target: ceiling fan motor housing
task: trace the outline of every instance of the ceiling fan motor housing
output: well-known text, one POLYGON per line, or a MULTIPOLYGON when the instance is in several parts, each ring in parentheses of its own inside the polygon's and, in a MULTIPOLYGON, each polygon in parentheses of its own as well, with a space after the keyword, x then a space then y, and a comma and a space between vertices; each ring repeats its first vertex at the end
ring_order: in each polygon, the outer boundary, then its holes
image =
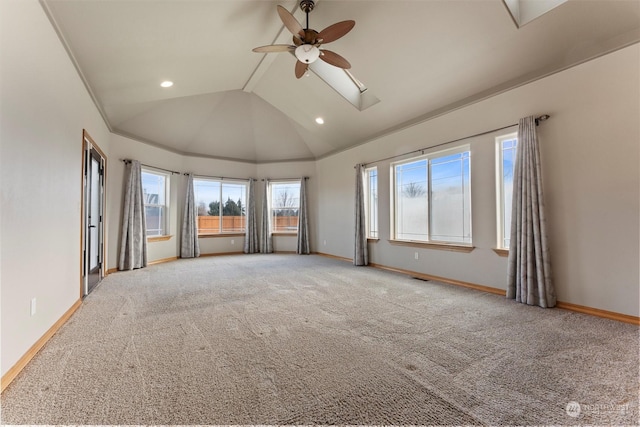
POLYGON ((337 40, 349 32, 355 26, 355 21, 347 20, 336 23, 327 27, 320 32, 309 28, 309 12, 315 8, 315 0, 300 0, 299 7, 306 15, 306 28, 301 25, 291 12, 281 5, 277 5, 277 12, 284 25, 293 34, 292 45, 278 44, 253 48, 254 52, 293 52, 297 60, 295 68, 295 76, 300 79, 306 72, 309 65, 320 58, 325 62, 338 68, 347 69, 352 67, 346 59, 334 52, 324 49, 320 49, 321 44, 337 40))

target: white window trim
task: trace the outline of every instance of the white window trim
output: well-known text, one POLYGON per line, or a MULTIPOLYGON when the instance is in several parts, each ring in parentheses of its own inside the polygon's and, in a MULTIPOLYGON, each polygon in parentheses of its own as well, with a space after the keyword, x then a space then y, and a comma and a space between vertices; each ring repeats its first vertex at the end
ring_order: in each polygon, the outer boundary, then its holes
MULTIPOLYGON (((245 224, 245 230, 239 231, 226 231, 222 230, 222 211, 223 207, 222 192, 223 183, 232 183, 245 185, 245 209, 248 209, 249 187, 249 180, 226 178, 223 179, 219 178, 199 176, 194 176, 194 181, 206 181, 218 183, 220 184, 220 191, 219 195, 220 199, 219 214, 220 218, 219 225, 219 229, 217 233, 209 234, 200 234, 200 230, 198 228, 198 237, 201 238, 220 237, 229 236, 238 236, 245 235, 246 229, 246 221, 245 224)), ((245 218, 248 217, 248 211, 245 215, 245 218)), ((196 213, 197 211, 197 205, 196 207, 196 213)))
POLYGON ((504 240, 505 236, 503 234, 504 226, 503 222, 505 213, 503 187, 503 156, 502 143, 508 140, 517 139, 517 132, 513 132, 505 135, 500 135, 495 138, 496 156, 496 219, 497 232, 496 235, 496 249, 508 251, 509 249, 504 246, 504 240))
POLYGON ((147 239, 156 240, 166 240, 166 237, 170 237, 170 223, 169 219, 170 211, 170 180, 171 174, 161 170, 146 166, 141 166, 141 172, 163 176, 165 179, 164 197, 165 203, 164 205, 158 204, 150 204, 144 203, 145 209, 147 206, 154 207, 160 207, 162 211, 163 217, 162 233, 158 235, 147 236, 147 239))
MULTIPOLYGON (((268 186, 268 192, 269 228, 271 235, 297 235, 298 231, 297 230, 285 231, 280 230, 276 231, 275 230, 273 222, 273 192, 272 190, 274 185, 285 185, 293 183, 298 183, 302 186, 301 179, 285 179, 275 180, 269 181, 268 186)), ((298 215, 299 215, 300 207, 299 202, 297 207, 294 208, 298 210, 298 215)), ((300 194, 298 194, 298 201, 300 197, 300 194)))
MULTIPOLYGON (((431 170, 429 164, 430 159, 466 152, 469 152, 469 160, 472 156, 470 144, 465 144, 448 149, 430 152, 415 157, 407 158, 391 163, 390 166, 390 224, 391 235, 390 242, 403 243, 408 243, 436 248, 441 246, 447 248, 453 248, 457 247, 473 249, 473 234, 471 231, 471 242, 467 243, 442 241, 438 240, 428 240, 424 241, 401 239, 397 237, 396 222, 396 207, 397 203, 395 167, 398 165, 423 160, 427 161, 427 196, 428 200, 431 190, 431 170)), ((431 208, 427 199, 428 206, 427 215, 427 236, 430 236, 430 224, 431 208)), ((470 228, 473 222, 472 206, 470 216, 470 228)), ((471 162, 468 170, 471 175, 471 162)))
POLYGON ((376 240, 379 239, 380 230, 379 229, 379 206, 376 206, 376 212, 377 214, 375 219, 376 231, 377 236, 372 236, 371 231, 371 219, 369 215, 370 210, 372 201, 370 199, 371 190, 370 185, 370 171, 375 170, 376 172, 376 187, 377 185, 376 192, 377 192, 379 188, 379 176, 377 166, 366 168, 364 170, 364 177, 365 207, 366 211, 365 213, 366 233, 367 239, 372 239, 376 240))

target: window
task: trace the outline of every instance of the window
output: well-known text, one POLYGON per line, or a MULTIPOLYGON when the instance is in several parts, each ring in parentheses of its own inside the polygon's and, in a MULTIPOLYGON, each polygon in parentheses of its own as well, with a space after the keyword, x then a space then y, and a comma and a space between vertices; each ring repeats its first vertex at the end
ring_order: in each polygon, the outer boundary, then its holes
POLYGON ((470 151, 468 145, 456 149, 439 152, 392 164, 394 209, 392 213, 393 217, 394 239, 423 242, 435 242, 471 245, 470 151))
POLYGON ((365 169, 365 203, 366 229, 367 237, 373 239, 378 239, 378 182, 377 167, 373 167, 365 169))
POLYGON ((496 138, 497 164, 497 194, 498 198, 497 202, 498 222, 498 249, 509 249, 511 221, 511 214, 513 187, 514 168, 517 143, 517 133, 501 136, 496 138))
POLYGON ((146 230, 148 237, 161 236, 168 235, 168 209, 169 175, 155 170, 143 169, 141 175, 145 208, 146 230))
POLYGON ((287 182, 270 182, 270 189, 271 201, 270 206, 273 233, 297 233, 300 198, 300 181, 289 181, 287 182))
POLYGON ((246 222, 246 212, 247 182, 198 178, 194 178, 194 189, 198 220, 198 236, 211 235, 244 233, 246 222))

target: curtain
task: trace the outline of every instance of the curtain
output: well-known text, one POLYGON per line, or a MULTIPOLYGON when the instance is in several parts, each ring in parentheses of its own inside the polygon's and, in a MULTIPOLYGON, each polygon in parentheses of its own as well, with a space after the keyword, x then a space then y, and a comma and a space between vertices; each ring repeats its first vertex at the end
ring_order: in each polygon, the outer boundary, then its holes
POLYGON ((364 174, 364 165, 358 164, 356 167, 355 204, 355 238, 354 265, 359 266, 364 266, 368 265, 368 250, 366 229, 365 208, 364 174))
POLYGON ((255 179, 250 179, 249 184, 247 212, 246 215, 246 221, 244 245, 243 251, 247 254, 251 254, 259 252, 259 243, 258 238, 257 219, 256 221, 254 186, 255 179))
POLYGON ((307 178, 301 178, 300 195, 299 215, 297 239, 297 254, 309 254, 310 252, 309 232, 308 215, 306 196, 306 184, 307 178))
POLYGON ((181 238, 181 243, 180 254, 181 258, 190 258, 199 257, 200 253, 197 226, 197 211, 195 202, 194 183, 193 174, 187 174, 187 184, 181 238))
POLYGON ((260 252, 263 253, 273 253, 272 239, 269 210, 269 202, 270 198, 269 193, 269 182, 266 178, 264 181, 264 187, 262 208, 261 221, 261 229, 260 252))
POLYGON ((132 160, 125 165, 125 181, 123 210, 120 251, 119 257, 118 270, 131 270, 146 267, 147 263, 147 251, 146 228, 144 200, 142 185, 141 170, 140 161, 132 160))
POLYGON ((507 298, 531 305, 538 305, 542 307, 554 307, 556 303, 555 290, 552 281, 544 208, 539 146, 537 138, 535 117, 531 116, 519 120, 518 139, 514 172, 511 231, 508 264, 508 275, 507 298))

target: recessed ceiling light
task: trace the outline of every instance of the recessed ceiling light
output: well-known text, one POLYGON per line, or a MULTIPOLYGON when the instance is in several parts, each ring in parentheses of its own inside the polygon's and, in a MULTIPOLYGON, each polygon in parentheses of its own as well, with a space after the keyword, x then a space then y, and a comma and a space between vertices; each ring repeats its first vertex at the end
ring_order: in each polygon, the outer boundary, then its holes
POLYGON ((324 119, 321 117, 319 117, 315 119, 316 123, 319 124, 324 124, 324 119))
POLYGON ((160 85, 162 86, 160 87, 167 88, 173 86, 173 82, 171 81, 163 81, 160 85))

